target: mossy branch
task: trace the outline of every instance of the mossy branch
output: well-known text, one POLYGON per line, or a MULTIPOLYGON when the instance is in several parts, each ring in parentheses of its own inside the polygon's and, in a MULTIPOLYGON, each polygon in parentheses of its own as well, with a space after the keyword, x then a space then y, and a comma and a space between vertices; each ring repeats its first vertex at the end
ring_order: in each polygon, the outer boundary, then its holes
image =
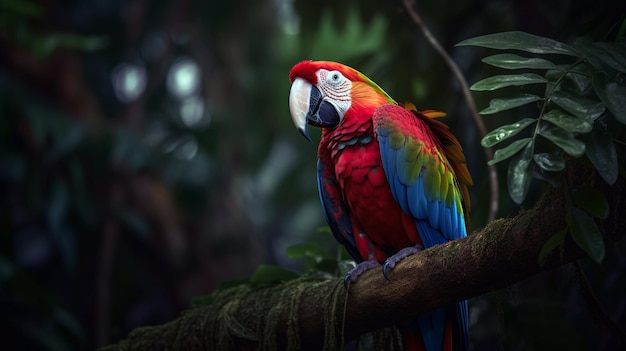
MULTIPOLYGON (((513 218, 496 220, 466 238, 440 245, 404 259, 392 272, 389 281, 384 278, 379 268, 364 273, 347 293, 340 278, 331 279, 313 276, 263 288, 252 288, 246 285, 216 292, 207 304, 190 309, 177 319, 161 326, 138 328, 119 344, 108 346, 105 350, 173 350, 318 349, 331 350, 342 349, 343 341, 405 321, 417 314, 507 286, 547 270, 553 269, 583 256, 583 252, 570 239, 566 240, 562 250, 554 250, 542 267, 538 262, 539 252, 548 238, 566 227, 566 203, 564 195, 566 187, 550 189, 532 209, 522 211, 513 218)), ((584 184, 591 185, 602 191, 610 203, 611 215, 600 224, 608 244, 622 238, 626 232, 626 201, 622 198, 626 193, 626 184, 622 178, 610 188, 588 168, 580 165, 569 166, 565 183, 570 185, 584 184)), ((375 341, 398 347, 397 333, 388 328, 375 341)))

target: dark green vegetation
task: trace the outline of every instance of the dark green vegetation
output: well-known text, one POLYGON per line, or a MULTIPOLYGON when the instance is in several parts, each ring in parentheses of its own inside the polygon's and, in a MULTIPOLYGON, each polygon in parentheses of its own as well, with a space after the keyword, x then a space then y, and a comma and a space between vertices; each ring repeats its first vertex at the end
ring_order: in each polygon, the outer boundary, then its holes
MULTIPOLYGON (((518 134, 529 127, 533 129, 529 137, 521 138, 496 151, 489 164, 494 164, 510 158, 507 176, 509 194, 516 203, 522 203, 527 195, 533 177, 545 180, 554 186, 559 186, 561 173, 568 158, 573 158, 574 162, 590 163, 608 185, 616 184, 619 171, 622 177, 626 176, 624 166, 619 164, 615 145, 626 146, 626 85, 624 79, 626 72, 626 20, 618 30, 614 42, 592 42, 588 39, 577 38, 571 46, 551 39, 520 32, 509 32, 489 35, 468 39, 458 44, 509 50, 513 49, 543 55, 567 56, 565 63, 557 64, 540 57, 524 57, 509 53, 495 55, 484 58, 484 62, 496 67, 513 70, 524 69, 545 72, 543 76, 533 73, 522 73, 492 76, 473 84, 470 89, 477 91, 489 91, 512 86, 525 86, 531 84, 541 84, 545 92, 540 96, 527 93, 521 93, 491 100, 489 107, 481 111, 482 116, 492 114, 533 103, 538 103, 538 118, 525 118, 517 122, 499 127, 484 136, 481 143, 485 147, 491 147, 518 134), (539 136, 552 142, 542 146, 539 136)), ((608 216, 609 206, 604 195, 592 187, 585 184, 572 188, 568 201, 568 230, 574 240, 598 264, 604 259, 605 249, 601 233, 593 218, 604 219, 608 216)), ((555 234, 543 252, 540 260, 564 240, 565 231, 555 234)))
MULTIPOLYGON (((223 281, 249 278, 262 263, 288 266, 290 271, 264 266, 252 280, 263 282, 294 277, 293 271, 319 270, 335 274, 343 260, 328 232, 316 230, 324 225, 315 187, 315 146, 304 141, 292 127, 287 106, 289 68, 301 59, 325 59, 343 62, 367 74, 398 101, 411 100, 420 108, 447 111, 446 121, 462 142, 474 177, 472 222, 475 228, 486 226, 488 179, 480 139, 450 71, 411 22, 399 1, 246 1, 66 2, 42 6, 33 1, 0 0, 0 273, 0 335, 5 345, 32 350, 91 349, 123 339, 135 327, 169 322, 190 305, 193 297, 210 293, 223 281), (287 246, 314 241, 322 248, 308 244, 287 252, 291 257, 305 257, 304 265, 285 258, 287 246)), ((520 178, 525 208, 530 208, 547 188, 557 184, 561 160, 574 158, 562 145, 609 150, 608 138, 596 127, 604 121, 618 151, 620 147, 619 117, 611 112, 611 87, 623 82, 623 74, 603 57, 580 49, 599 42, 602 50, 620 36, 625 8, 616 1, 451 1, 418 3, 418 12, 472 84, 493 75, 523 73, 542 83, 510 86, 505 90, 475 94, 478 106, 488 106, 491 99, 531 93, 541 100, 484 118, 489 130, 520 123, 512 142, 529 137, 536 141, 534 153, 520 152, 497 164, 501 175, 499 217, 513 216, 518 209, 507 194, 507 165, 522 165, 512 174, 526 174, 531 166, 548 182, 520 178), (561 80, 569 94, 577 94, 576 84, 590 87, 577 92, 588 101, 604 103, 609 112, 591 122, 573 125, 555 110, 580 118, 556 101, 540 112, 547 90, 560 76, 549 67, 510 72, 484 64, 480 59, 506 52, 454 45, 476 35, 521 30, 573 46, 578 55, 506 53, 530 58, 525 64, 572 64, 581 60, 578 67, 605 72, 604 80, 561 80), (557 128, 547 137, 532 130, 547 123, 557 128)), ((611 325, 624 326, 624 242, 606 244, 601 265, 584 259, 578 268, 553 271, 470 301, 471 341, 476 349, 612 350, 618 346, 611 325)), ((571 190, 569 230, 554 234, 545 251, 571 236, 582 238, 592 257, 601 260, 595 226, 602 228, 605 205, 595 190, 599 184, 589 182, 571 190)), ((603 151, 574 160, 595 168, 614 167, 611 156, 603 151)), ((625 162, 616 151, 619 178, 625 162)))

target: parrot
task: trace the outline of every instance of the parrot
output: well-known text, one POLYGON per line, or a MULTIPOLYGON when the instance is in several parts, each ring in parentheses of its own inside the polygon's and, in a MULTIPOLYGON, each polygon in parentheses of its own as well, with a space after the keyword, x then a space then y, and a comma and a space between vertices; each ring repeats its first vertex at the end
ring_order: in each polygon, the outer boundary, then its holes
MULTIPOLYGON (((446 114, 432 110, 419 111, 412 103, 399 104, 377 84, 355 69, 337 62, 307 60, 295 64, 290 71, 289 109, 292 121, 299 132, 311 142, 308 125, 321 128, 321 136, 317 152, 317 185, 324 216, 335 238, 358 263, 347 275, 344 281, 357 282, 359 274, 382 265, 383 275, 389 280, 389 274, 400 260, 425 249, 467 236, 470 207, 468 187, 473 184, 460 143, 444 123, 436 119, 446 114)), ((467 300, 416 316, 410 322, 399 325, 405 350, 443 351, 468 349, 468 309, 467 300)))

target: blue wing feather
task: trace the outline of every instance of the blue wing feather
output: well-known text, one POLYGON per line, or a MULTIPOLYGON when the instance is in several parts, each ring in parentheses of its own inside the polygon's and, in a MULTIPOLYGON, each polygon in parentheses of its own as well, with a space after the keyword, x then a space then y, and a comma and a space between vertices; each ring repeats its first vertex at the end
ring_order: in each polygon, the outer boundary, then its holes
POLYGON ((324 166, 318 158, 317 167, 317 183, 320 200, 325 218, 336 240, 345 247, 350 255, 358 262, 362 262, 363 259, 358 252, 354 238, 347 207, 341 200, 333 200, 327 191, 327 187, 338 187, 334 179, 330 179, 324 176, 324 166))
MULTIPOLYGON (((438 163, 448 162, 442 159, 431 163, 427 158, 434 155, 418 155, 421 150, 417 149, 417 155, 406 148, 410 137, 405 134, 404 145, 390 145, 390 134, 400 132, 392 121, 405 118, 410 120, 403 120, 403 125, 416 125, 420 122, 414 114, 398 105, 385 105, 374 112, 375 130, 378 138, 383 167, 394 198, 399 204, 404 212, 413 216, 423 245, 427 248, 466 236, 465 220, 461 208, 457 208, 457 200, 448 205, 447 201, 450 190, 455 197, 462 196, 455 182, 441 186, 441 182, 449 181, 440 172, 445 171, 437 167, 438 163), (411 167, 417 167, 418 174, 413 180, 409 179, 411 167), (415 156, 414 160, 406 158, 411 157, 415 156), (436 194, 437 190, 444 194, 436 194)), ((467 350, 468 320, 467 302, 463 301, 455 305, 434 310, 426 314, 418 316, 416 321, 428 351, 441 350, 444 330, 447 318, 451 314, 455 324, 453 330, 456 345, 462 350, 467 350)), ((429 145, 435 145, 434 140, 428 140, 429 145)), ((416 145, 411 146, 414 150, 416 145)))
MULTIPOLYGON (((434 162, 427 162, 423 165, 418 164, 419 153, 414 160, 407 160, 405 150, 408 146, 408 136, 404 138, 404 144, 400 147, 392 147, 389 142, 390 134, 399 130, 391 129, 395 127, 393 123, 388 123, 383 127, 376 128, 384 171, 391 188, 392 194, 404 212, 413 216, 417 221, 426 221, 432 229, 424 232, 420 232, 420 236, 426 247, 456 239, 466 236, 463 213, 461 209, 457 208, 456 201, 452 201, 450 207, 446 204, 447 192, 452 191, 456 192, 455 196, 461 196, 455 183, 440 186, 442 182, 449 181, 440 173, 444 171, 436 165, 447 161, 442 159, 434 162), (406 175, 412 173, 408 170, 413 167, 418 167, 418 176, 414 179, 408 179, 406 175), (446 192, 446 194, 437 194, 440 190, 446 192), (432 240, 427 236, 433 236, 432 240)), ((418 119, 412 113, 397 105, 383 105, 387 107, 385 113, 389 114, 390 106, 395 106, 394 118, 410 118, 416 120, 405 124, 418 124, 418 119)), ((378 108, 373 116, 380 119, 385 118, 378 108)), ((435 145, 434 141, 429 141, 429 145, 435 145)), ((423 158, 435 157, 432 154, 423 158)))
POLYGON ((419 326, 425 346, 425 350, 434 350, 438 351, 443 349, 443 344, 444 328, 439 327, 442 323, 445 327, 446 315, 446 308, 438 308, 426 314, 421 315, 417 317, 417 322, 419 326))
POLYGON ((455 309, 453 312, 453 323, 456 322, 458 326, 452 328, 454 333, 453 336, 455 339, 460 341, 460 345, 459 350, 467 350, 469 342, 468 337, 469 332, 468 315, 468 304, 467 300, 463 300, 456 304, 455 309))
POLYGON ((443 236, 441 232, 433 227, 428 220, 415 220, 416 225, 424 246, 426 248, 445 243, 450 240, 443 236))

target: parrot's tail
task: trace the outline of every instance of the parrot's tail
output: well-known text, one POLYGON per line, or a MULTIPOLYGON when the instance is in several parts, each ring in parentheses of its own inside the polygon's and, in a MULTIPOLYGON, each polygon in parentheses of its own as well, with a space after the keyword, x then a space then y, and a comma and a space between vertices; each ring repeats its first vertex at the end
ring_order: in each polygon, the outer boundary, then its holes
MULTIPOLYGON (((431 351, 427 350, 423 337, 419 330, 410 327, 400 326, 400 329, 403 341, 403 347, 405 351, 431 351)), ((443 339, 441 345, 441 350, 436 351, 454 351, 453 340, 452 323, 448 320, 445 327, 443 335, 443 339)), ((433 337, 427 335, 424 337, 433 337)))
POLYGON ((403 340, 403 346, 405 351, 425 351, 424 344, 421 335, 418 333, 413 332, 409 330, 402 330, 401 332, 403 340))

